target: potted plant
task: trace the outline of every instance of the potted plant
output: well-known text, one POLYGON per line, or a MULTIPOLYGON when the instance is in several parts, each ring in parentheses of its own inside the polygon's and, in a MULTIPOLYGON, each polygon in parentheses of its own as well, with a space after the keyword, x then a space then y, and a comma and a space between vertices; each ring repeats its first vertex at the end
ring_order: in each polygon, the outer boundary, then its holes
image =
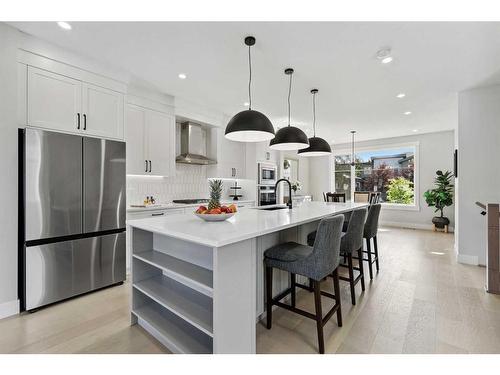
POLYGON ((296 181, 291 184, 291 188, 294 194, 295 194, 302 189, 302 185, 301 185, 300 181, 296 181))
POLYGON ((440 212, 440 216, 433 217, 432 222, 436 227, 441 229, 448 225, 449 225, 449 219, 443 215, 444 208, 453 204, 453 184, 451 184, 452 173, 448 171, 443 172, 439 169, 436 173, 435 183, 436 187, 433 189, 428 190, 424 193, 424 197, 429 207, 435 207, 435 212, 440 212))

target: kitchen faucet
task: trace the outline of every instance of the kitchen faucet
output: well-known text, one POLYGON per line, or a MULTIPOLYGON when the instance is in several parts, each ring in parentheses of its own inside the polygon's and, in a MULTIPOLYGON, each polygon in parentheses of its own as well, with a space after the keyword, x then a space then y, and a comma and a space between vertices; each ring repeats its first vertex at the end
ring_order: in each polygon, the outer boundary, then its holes
POLYGON ((280 182, 284 181, 288 184, 289 192, 289 201, 287 204, 288 208, 291 209, 292 209, 292 191, 291 184, 289 180, 284 178, 280 178, 275 184, 275 190, 277 193, 277 187, 280 182))

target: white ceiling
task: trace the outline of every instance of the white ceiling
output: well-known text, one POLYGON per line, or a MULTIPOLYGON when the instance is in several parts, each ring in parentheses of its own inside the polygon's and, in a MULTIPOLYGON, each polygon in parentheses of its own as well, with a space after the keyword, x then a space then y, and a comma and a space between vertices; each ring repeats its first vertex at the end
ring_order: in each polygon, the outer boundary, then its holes
POLYGON ((500 23, 398 23, 364 22, 356 23, 334 22, 299 23, 291 22, 212 22, 147 22, 96 22, 72 23, 72 31, 61 30, 54 22, 13 22, 12 26, 86 56, 122 69, 170 94, 207 105, 231 115, 243 109, 243 104, 247 99, 248 64, 246 47, 243 43, 244 36, 255 35, 257 42, 253 49, 253 108, 268 115, 276 127, 286 125, 288 80, 282 71, 289 66, 295 69, 292 97, 292 119, 294 124, 310 132, 311 124, 311 88, 318 88, 317 105, 317 134, 334 143, 348 142, 350 129, 358 130, 358 140, 413 134, 414 129, 425 132, 454 129, 457 119, 457 92, 484 83, 500 82, 500 23), (377 50, 385 46, 391 46, 394 62, 382 66, 374 56, 377 50), (181 80, 177 77, 180 72, 188 74, 188 79, 181 80), (404 99, 395 98, 399 92, 407 93, 404 99), (406 111, 412 111, 412 116, 402 115, 406 111))

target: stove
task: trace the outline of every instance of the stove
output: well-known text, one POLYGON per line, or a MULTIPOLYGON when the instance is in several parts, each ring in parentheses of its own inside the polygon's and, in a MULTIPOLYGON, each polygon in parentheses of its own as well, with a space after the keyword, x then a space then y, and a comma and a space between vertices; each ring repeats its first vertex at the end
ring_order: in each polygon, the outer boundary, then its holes
POLYGON ((209 201, 209 199, 180 199, 179 200, 175 200, 171 201, 174 203, 183 204, 195 204, 208 203, 209 201))

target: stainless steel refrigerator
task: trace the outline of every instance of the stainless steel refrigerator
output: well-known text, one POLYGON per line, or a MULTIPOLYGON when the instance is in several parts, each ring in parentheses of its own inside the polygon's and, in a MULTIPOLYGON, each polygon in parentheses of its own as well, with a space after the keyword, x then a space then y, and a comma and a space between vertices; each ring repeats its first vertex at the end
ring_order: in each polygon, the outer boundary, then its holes
POLYGON ((19 294, 22 310, 30 310, 110 285, 123 282, 126 276, 125 233, 126 178, 125 143, 121 142, 26 128, 19 130, 19 284, 19 294))

